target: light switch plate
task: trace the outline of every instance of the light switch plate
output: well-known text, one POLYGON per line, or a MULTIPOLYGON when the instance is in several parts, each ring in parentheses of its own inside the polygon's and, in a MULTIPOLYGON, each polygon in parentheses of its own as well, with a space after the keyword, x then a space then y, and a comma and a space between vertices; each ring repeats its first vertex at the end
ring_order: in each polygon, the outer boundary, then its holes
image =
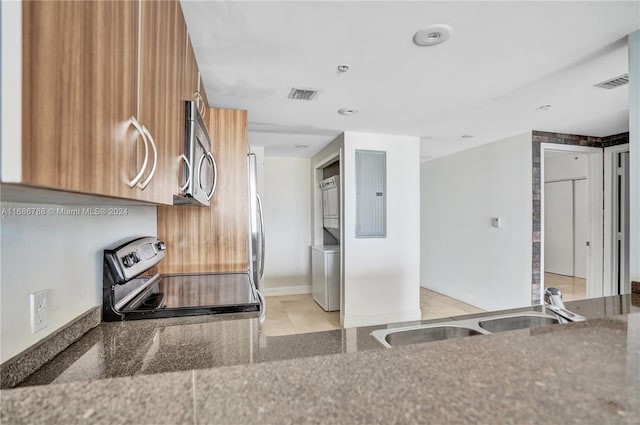
POLYGON ((30 301, 31 323, 31 334, 35 333, 47 326, 47 290, 42 290, 30 294, 30 301))

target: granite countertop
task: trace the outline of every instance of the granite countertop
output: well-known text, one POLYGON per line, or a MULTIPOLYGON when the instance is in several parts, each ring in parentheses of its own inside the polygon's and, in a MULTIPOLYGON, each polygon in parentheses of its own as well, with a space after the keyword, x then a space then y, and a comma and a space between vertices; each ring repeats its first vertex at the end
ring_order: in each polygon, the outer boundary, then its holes
MULTIPOLYGON (((226 423, 293 423, 555 423, 637 423, 640 406, 640 313, 632 312, 633 304, 624 296, 566 304, 569 308, 587 317, 609 317, 571 324, 521 330, 379 350, 368 336, 371 327, 288 337, 256 338, 239 323, 251 324, 239 319, 234 332, 226 327, 218 329, 229 334, 208 335, 210 329, 197 323, 175 325, 177 331, 182 326, 194 326, 190 338, 210 336, 211 342, 199 351, 198 345, 181 346, 182 337, 170 333, 143 340, 140 346, 146 346, 127 363, 121 364, 122 358, 112 358, 124 377, 97 379, 107 376, 108 362, 102 361, 102 376, 93 363, 101 356, 94 354, 84 358, 84 367, 58 367, 57 383, 0 391, 2 406, 0 418, 3 424, 36 423, 226 423), (237 365, 231 365, 238 354, 231 342, 243 340, 241 332, 245 332, 253 348, 237 365), (210 359, 182 370, 174 363, 184 361, 176 353, 194 351, 198 356, 210 359), (172 361, 177 372, 161 372, 172 361), (211 365, 212 360, 226 358, 230 361, 211 365), (165 348, 173 341, 176 345, 171 349, 165 348)), ((75 364, 92 350, 117 350, 118 344, 129 343, 126 338, 111 345, 86 343, 87 349, 70 364, 75 364)), ((112 331, 102 325, 96 330, 111 339, 125 332, 114 325, 112 331)), ((147 335, 142 329, 153 325, 137 322, 139 335, 147 335)))

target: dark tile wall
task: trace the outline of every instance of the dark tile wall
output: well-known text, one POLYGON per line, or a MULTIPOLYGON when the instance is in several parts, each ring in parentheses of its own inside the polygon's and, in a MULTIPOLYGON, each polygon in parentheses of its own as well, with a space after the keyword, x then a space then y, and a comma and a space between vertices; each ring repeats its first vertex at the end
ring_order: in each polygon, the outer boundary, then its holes
POLYGON ((540 304, 542 300, 541 287, 541 196, 541 148, 540 143, 552 143, 556 144, 602 148, 622 144, 628 143, 629 139, 629 132, 601 138, 597 137, 538 131, 534 130, 532 133, 532 277, 531 300, 532 304, 540 304))
POLYGON ((626 133, 622 133, 601 138, 601 147, 605 148, 612 146, 629 143, 629 132, 624 132, 626 133))

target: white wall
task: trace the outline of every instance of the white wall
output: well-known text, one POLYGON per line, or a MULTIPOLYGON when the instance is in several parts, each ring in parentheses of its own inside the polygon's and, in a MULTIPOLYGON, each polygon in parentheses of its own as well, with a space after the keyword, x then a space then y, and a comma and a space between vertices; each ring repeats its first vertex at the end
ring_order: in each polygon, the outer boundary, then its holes
POLYGON ((629 94, 630 171, 630 278, 634 281, 640 281, 640 31, 636 31, 629 35, 629 73, 630 77, 629 94))
MULTIPOLYGON (((102 249, 128 237, 146 235, 157 235, 157 223, 156 208, 144 206, 126 207, 128 214, 120 216, 59 215, 49 210, 44 216, 18 216, 6 211, 0 223, 0 291, 1 343, 0 362, 7 360, 93 307, 102 305, 102 249), (48 327, 31 335, 29 294, 43 289, 48 289, 48 327)), ((29 207, 51 209, 63 208, 67 209, 82 208, 73 206, 39 205, 2 202, 2 209, 29 207)))
POLYGON ((421 319, 419 290, 420 274, 419 264, 420 256, 420 202, 419 141, 417 137, 349 132, 344 132, 343 190, 344 198, 343 220, 344 226, 342 246, 344 267, 343 286, 343 327, 371 325, 421 319), (356 197, 355 172, 355 149, 379 150, 387 153, 387 238, 355 238, 356 197))
POLYGON ((420 188, 421 212, 421 285, 425 287, 487 310, 495 310, 530 305, 531 296, 532 220, 532 134, 528 132, 520 135, 426 162, 421 165, 420 188), (501 217, 502 228, 492 227, 491 217, 501 217))
POLYGON ((296 286, 307 286, 311 284, 311 256, 310 252, 311 238, 311 199, 310 158, 294 158, 264 157, 264 186, 263 195, 266 249, 264 275, 265 289, 278 288, 296 286))

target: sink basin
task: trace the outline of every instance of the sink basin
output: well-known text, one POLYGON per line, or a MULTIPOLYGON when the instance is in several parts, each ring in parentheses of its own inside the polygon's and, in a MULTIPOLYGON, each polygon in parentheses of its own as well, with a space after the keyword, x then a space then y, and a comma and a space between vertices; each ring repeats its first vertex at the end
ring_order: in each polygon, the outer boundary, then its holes
POLYGON ((399 331, 386 335, 385 340, 390 346, 398 346, 418 343, 435 341, 476 335, 480 335, 482 333, 472 329, 463 327, 445 326, 436 327, 399 331))
POLYGON ((445 325, 420 325, 401 328, 383 329, 372 331, 371 336, 379 343, 388 348, 398 346, 457 338, 476 335, 487 334, 488 332, 481 329, 475 329, 464 326, 459 326, 455 324, 449 324, 445 325))
POLYGON ((542 314, 520 314, 510 316, 495 318, 479 321, 479 326, 484 329, 492 333, 506 331, 522 329, 559 324, 557 318, 542 314))
POLYGON ((407 325, 409 326, 396 325, 385 329, 373 330, 370 335, 377 343, 387 348, 398 346, 450 339, 483 334, 553 325, 559 323, 556 317, 541 312, 529 311, 531 312, 516 313, 461 320, 456 320, 434 324, 407 325))

